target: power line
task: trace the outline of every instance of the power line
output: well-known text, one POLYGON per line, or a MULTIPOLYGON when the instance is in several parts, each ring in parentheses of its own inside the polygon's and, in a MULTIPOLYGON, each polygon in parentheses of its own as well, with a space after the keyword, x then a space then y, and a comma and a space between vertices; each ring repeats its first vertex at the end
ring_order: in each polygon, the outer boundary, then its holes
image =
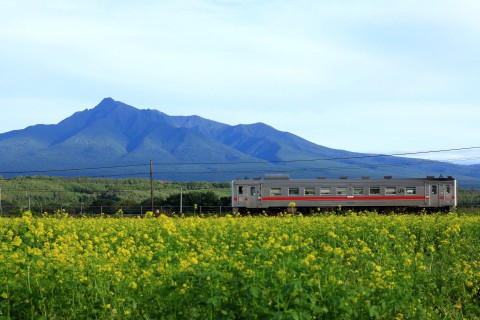
MULTIPOLYGON (((280 163, 305 162, 324 161, 344 160, 359 159, 370 158, 393 157, 397 157, 402 156, 435 153, 470 150, 480 149, 480 145, 476 147, 470 147, 458 148, 435 150, 426 151, 410 152, 403 153, 381 154, 370 154, 359 156, 338 157, 326 158, 301 159, 285 160, 244 161, 230 162, 184 162, 180 163, 164 162, 156 162, 160 165, 216 165, 226 165, 249 164, 257 164, 280 163)), ((427 160, 430 161, 436 161, 434 160, 427 160)))
MULTIPOLYGON (((155 162, 160 166, 182 166, 205 165, 228 165, 251 164, 293 163, 302 162, 328 161, 347 160, 373 158, 394 157, 407 156, 425 154, 480 149, 480 146, 476 146, 470 147, 445 149, 424 151, 386 154, 370 154, 357 156, 322 158, 304 159, 281 160, 245 161, 221 162, 155 162)), ((0 172, 3 174, 18 174, 41 173, 68 172, 76 171, 107 170, 135 167, 150 166, 146 163, 140 164, 121 165, 109 166, 92 167, 80 168, 53 169, 45 170, 8 171, 0 172)), ((106 175, 94 176, 97 177, 108 177, 131 176, 146 175, 146 171, 141 173, 131 173, 106 175)), ((230 173, 233 171, 223 171, 195 172, 162 171, 154 173, 230 173)), ((448 160, 438 161, 440 160, 417 159, 417 161, 424 160, 422 161, 435 163, 440 162, 448 162, 448 160)), ((459 160, 450 160, 454 162, 459 160)), ((324 170, 328 168, 320 168, 324 170)), ((233 172, 238 172, 238 170, 233 172)))
MULTIPOLYGON (((451 159, 445 159, 441 161, 434 161, 426 159, 415 159, 415 162, 394 163, 386 164, 379 164, 348 166, 327 167, 315 168, 305 168, 277 169, 252 169, 244 168, 246 169, 228 170, 192 171, 155 171, 154 174, 215 174, 238 173, 262 173, 271 172, 282 173, 312 171, 317 171, 350 170, 367 168, 368 169, 372 169, 382 167, 390 167, 409 166, 415 164, 433 165, 439 162, 447 163, 447 162, 475 160, 480 159, 480 157, 465 157, 467 158, 451 159)), ((149 174, 145 172, 138 172, 134 173, 129 173, 93 176, 97 178, 135 176, 146 176, 149 174)), ((268 164, 267 162, 262 164, 268 164)))
MULTIPOLYGON (((329 171, 346 170, 369 169, 392 167, 410 166, 414 164, 433 165, 437 163, 433 161, 420 159, 415 162, 396 163, 384 164, 357 165, 345 166, 327 167, 305 168, 297 168, 283 169, 277 168, 255 169, 248 169, 250 168, 231 170, 211 170, 207 171, 203 170, 191 171, 155 171, 155 174, 219 174, 252 173, 290 173, 294 172, 317 171, 329 171)), ((147 173, 143 172, 139 172, 135 173, 130 173, 106 175, 97 176, 102 178, 107 177, 142 176, 147 176, 147 173)), ((471 159, 477 159, 476 157, 471 159)))
POLYGON ((133 164, 131 165, 126 165, 108 166, 96 167, 78 168, 56 169, 42 170, 38 170, 16 171, 4 171, 0 172, 0 173, 5 174, 15 174, 36 173, 44 173, 59 172, 80 171, 98 170, 111 169, 134 167, 146 166, 149 164, 133 164))

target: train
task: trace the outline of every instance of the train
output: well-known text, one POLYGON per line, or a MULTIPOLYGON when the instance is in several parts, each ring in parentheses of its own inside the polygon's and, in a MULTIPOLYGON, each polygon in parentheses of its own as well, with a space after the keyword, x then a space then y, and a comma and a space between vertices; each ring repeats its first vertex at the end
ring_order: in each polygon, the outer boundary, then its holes
POLYGON ((452 176, 443 177, 427 176, 423 178, 394 178, 390 176, 386 176, 380 179, 365 177, 353 179, 342 177, 334 179, 321 177, 313 179, 292 179, 286 174, 270 174, 263 177, 237 179, 232 181, 232 213, 268 213, 289 212, 312 213, 322 211, 338 210, 338 208, 359 211, 365 210, 392 213, 423 211, 431 212, 436 211, 454 211, 457 205, 457 182, 452 176))

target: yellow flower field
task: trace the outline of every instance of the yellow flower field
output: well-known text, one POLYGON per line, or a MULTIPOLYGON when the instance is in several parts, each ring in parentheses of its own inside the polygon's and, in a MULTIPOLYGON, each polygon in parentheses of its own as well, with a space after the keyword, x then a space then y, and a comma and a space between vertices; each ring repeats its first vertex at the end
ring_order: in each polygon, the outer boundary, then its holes
POLYGON ((116 319, 234 319, 238 318, 287 319, 356 319, 360 318, 391 319, 455 319, 480 317, 480 217, 451 215, 384 216, 373 214, 361 216, 272 217, 172 218, 164 216, 155 219, 63 218, 33 217, 27 213, 21 218, 0 218, 0 319, 68 319, 83 318, 116 319))

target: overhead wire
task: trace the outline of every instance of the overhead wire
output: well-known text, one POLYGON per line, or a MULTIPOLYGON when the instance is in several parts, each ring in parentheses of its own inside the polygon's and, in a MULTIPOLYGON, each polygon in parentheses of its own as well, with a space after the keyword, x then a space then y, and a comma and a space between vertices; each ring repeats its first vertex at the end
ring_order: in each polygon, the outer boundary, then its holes
MULTIPOLYGON (((243 169, 230 170, 190 171, 180 171, 176 170, 166 171, 154 171, 155 175, 161 174, 165 175, 169 175, 173 174, 178 175, 187 175, 220 174, 236 174, 243 173, 253 174, 282 173, 308 172, 331 171, 348 170, 369 169, 393 167, 409 166, 414 164, 412 163, 394 163, 392 164, 379 164, 371 165, 343 166, 333 167, 299 168, 282 169, 278 168, 258 169, 245 168, 243 169)), ((110 178, 131 176, 148 178, 148 173, 142 172, 138 172, 136 173, 124 173, 95 176, 98 178, 110 178)), ((423 165, 431 165, 436 164, 426 160, 423 165)))
POLYGON ((146 166, 150 164, 142 164, 123 165, 109 166, 94 167, 80 168, 74 168, 56 169, 52 169, 44 170, 46 169, 38 170, 14 171, 1 171, 0 173, 5 174, 15 174, 36 173, 47 173, 60 172, 81 171, 99 170, 108 169, 115 169, 120 168, 135 167, 146 166))
MULTIPOLYGON (((345 160, 358 159, 370 158, 393 157, 398 157, 403 156, 436 153, 480 149, 480 146, 473 147, 469 147, 457 148, 434 150, 426 151, 408 152, 402 153, 380 154, 367 154, 359 156, 338 157, 324 158, 301 159, 283 160, 274 160, 252 161, 244 161, 222 162, 184 162, 180 163, 164 162, 159 162, 156 164, 165 165, 218 165, 257 164, 280 163, 304 162, 325 161, 345 160)), ((429 161, 435 161, 434 159, 429 161)))
MULTIPOLYGON (((356 156, 322 158, 302 159, 281 160, 243 161, 221 162, 155 162, 155 166, 164 166, 168 165, 173 166, 215 165, 228 165, 251 164, 266 164, 289 163, 325 161, 351 160, 358 159, 375 158, 408 156, 426 154, 480 149, 480 146, 445 149, 424 151, 397 153, 385 154, 368 154, 356 156)), ((19 174, 19 175, 36 173, 37 174, 63 172, 88 171, 99 170, 108 170, 139 167, 146 167, 150 165, 149 163, 143 163, 139 164, 117 165, 108 166, 56 169, 47 169, 16 171, 1 171, 0 174, 19 174)), ((155 173, 169 173, 188 174, 211 173, 230 173, 250 171, 255 171, 246 169, 242 170, 231 171, 218 170, 202 171, 155 171, 155 173)), ((138 172, 136 173, 128 173, 108 174, 96 175, 90 177, 119 177, 130 176, 149 175, 145 172, 138 172)), ((414 159, 418 161, 422 160, 425 164, 430 163, 462 161, 478 159, 478 157, 473 158, 453 159, 440 160, 426 159, 414 159)), ((307 170, 328 170, 351 169, 355 167, 350 166, 341 166, 343 167, 321 168, 310 168, 307 170)), ((361 168, 388 166, 401 166, 407 164, 377 164, 375 165, 360 165, 356 167, 361 168)), ((306 171, 306 168, 299 169, 290 169, 290 172, 298 170, 306 171)), ((266 170, 256 170, 262 172, 266 170)))

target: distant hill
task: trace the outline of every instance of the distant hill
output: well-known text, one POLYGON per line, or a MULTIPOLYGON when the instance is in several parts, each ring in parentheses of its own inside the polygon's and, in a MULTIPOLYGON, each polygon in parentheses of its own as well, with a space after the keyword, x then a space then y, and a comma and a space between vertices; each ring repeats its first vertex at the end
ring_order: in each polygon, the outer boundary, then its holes
POLYGON ((329 148, 315 144, 290 133, 279 131, 263 123, 243 124, 232 126, 195 116, 170 116, 156 110, 141 110, 106 97, 95 108, 77 112, 56 125, 38 125, 0 134, 0 175, 6 178, 18 175, 89 176, 126 177, 130 176, 147 177, 149 173, 149 161, 153 160, 155 178, 163 180, 186 181, 202 180, 207 181, 225 181, 244 176, 262 176, 266 173, 288 173, 293 178, 315 177, 319 176, 332 177, 344 176, 355 177, 367 176, 378 177, 389 175, 396 177, 423 177, 427 175, 453 175, 466 187, 479 185, 480 177, 478 166, 466 166, 416 159, 362 154, 329 148))

